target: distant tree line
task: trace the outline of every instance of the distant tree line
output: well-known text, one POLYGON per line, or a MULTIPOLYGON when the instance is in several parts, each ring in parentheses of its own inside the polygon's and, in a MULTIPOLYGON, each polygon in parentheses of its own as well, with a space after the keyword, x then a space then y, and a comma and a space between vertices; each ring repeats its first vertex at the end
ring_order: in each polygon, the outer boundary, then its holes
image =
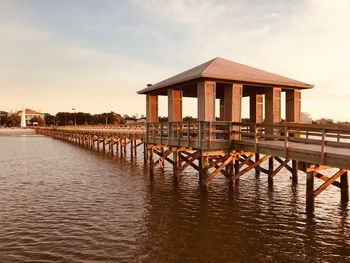
MULTIPOLYGON (((130 116, 126 114, 122 116, 119 114, 112 111, 107 113, 93 114, 82 112, 78 112, 74 113, 70 112, 58 112, 55 116, 48 113, 44 113, 44 119, 38 117, 34 117, 28 122, 32 124, 36 123, 39 125, 74 125, 75 123, 78 125, 87 125, 110 124, 120 124, 124 123, 128 120, 136 121, 145 117, 142 115, 135 114, 130 116)), ((17 111, 13 112, 0 111, 0 126, 7 127, 16 127, 20 126, 21 121, 21 117, 17 111)))
POLYGON ((17 115, 19 114, 12 112, 0 111, 0 126, 13 127, 19 126, 20 124, 20 116, 17 115))
POLYGON ((94 114, 79 112, 74 113, 70 112, 59 112, 55 115, 45 114, 44 117, 44 121, 46 125, 60 125, 58 126, 67 125, 83 125, 106 124, 120 124, 125 122, 125 119, 119 114, 112 111, 108 113, 94 114))

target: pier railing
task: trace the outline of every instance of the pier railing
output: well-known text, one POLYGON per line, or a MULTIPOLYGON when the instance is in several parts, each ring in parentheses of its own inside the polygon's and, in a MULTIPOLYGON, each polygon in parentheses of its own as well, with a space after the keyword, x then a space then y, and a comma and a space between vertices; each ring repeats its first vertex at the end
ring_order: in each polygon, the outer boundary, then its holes
POLYGON ((221 150, 225 151, 238 150, 275 155, 286 158, 308 161, 315 163, 333 165, 336 160, 338 167, 350 166, 350 127, 330 125, 297 124, 293 123, 284 123, 271 125, 265 124, 226 122, 216 121, 218 122, 183 122, 161 123, 148 123, 146 131, 146 142, 154 144, 164 144, 177 147, 186 147, 195 149, 210 150, 221 150))
POLYGON ((205 122, 192 121, 184 122, 135 124, 80 126, 66 126, 37 129, 49 129, 54 132, 85 134, 101 136, 121 136, 141 139, 149 144, 160 144, 175 147, 183 147, 195 149, 221 151, 246 151, 271 155, 314 163, 330 165, 337 167, 350 167, 350 127, 343 126, 285 123, 271 125, 250 123, 217 121, 213 122, 205 122))

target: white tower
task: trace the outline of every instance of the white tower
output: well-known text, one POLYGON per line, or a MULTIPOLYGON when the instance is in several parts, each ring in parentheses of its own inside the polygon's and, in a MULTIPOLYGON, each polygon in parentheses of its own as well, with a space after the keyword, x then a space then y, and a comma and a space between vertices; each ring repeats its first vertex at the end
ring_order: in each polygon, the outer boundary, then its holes
POLYGON ((22 128, 26 128, 26 120, 25 109, 22 109, 21 116, 21 126, 22 128))

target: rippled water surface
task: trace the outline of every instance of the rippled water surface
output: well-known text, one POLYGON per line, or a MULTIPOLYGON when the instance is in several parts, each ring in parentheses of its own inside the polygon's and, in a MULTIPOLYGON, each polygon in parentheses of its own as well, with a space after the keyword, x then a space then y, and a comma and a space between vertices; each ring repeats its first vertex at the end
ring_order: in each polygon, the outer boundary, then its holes
POLYGON ((350 219, 348 205, 341 203, 339 190, 332 186, 316 198, 315 215, 305 213, 305 176, 301 172, 296 190, 291 187, 290 173, 284 171, 276 176, 273 188, 268 187, 267 178, 263 175, 257 180, 253 173, 243 176, 236 189, 230 191, 224 178, 218 176, 211 185, 209 193, 202 193, 198 187, 198 175, 192 170, 188 170, 181 178, 179 183, 175 183, 172 177, 171 167, 166 167, 164 172, 159 169, 151 180, 143 161, 141 149, 136 160, 131 161, 129 157, 111 157, 47 137, 0 137, 0 262, 350 262, 350 219))

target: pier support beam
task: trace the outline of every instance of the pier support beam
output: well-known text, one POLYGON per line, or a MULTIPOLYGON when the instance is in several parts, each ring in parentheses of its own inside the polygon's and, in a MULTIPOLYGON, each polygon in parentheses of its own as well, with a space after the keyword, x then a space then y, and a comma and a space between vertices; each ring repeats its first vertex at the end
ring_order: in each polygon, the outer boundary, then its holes
POLYGON ((155 147, 151 146, 149 148, 149 157, 148 155, 149 161, 149 166, 150 174, 153 175, 154 173, 154 148, 155 147))
POLYGON ((310 170, 307 167, 306 176, 306 211, 311 212, 315 211, 314 210, 314 171, 310 170))
POLYGON ((274 165, 274 158, 272 155, 269 159, 268 164, 268 185, 271 186, 273 185, 273 181, 274 165))
MULTIPOLYGON (((257 167, 255 169, 255 175, 257 179, 260 175, 260 169, 259 171, 260 166, 258 164, 257 167)), ((258 162, 260 158, 260 154, 258 153, 256 153, 255 156, 255 162, 258 162)))
POLYGON ((202 81, 197 84, 198 110, 198 120, 201 121, 215 121, 215 111, 216 89, 216 83, 212 81, 202 81))
POLYGON ((341 201, 344 202, 348 202, 349 200, 349 196, 348 175, 348 171, 341 175, 340 179, 341 195, 341 201))
POLYGON ((203 155, 203 154, 201 151, 199 158, 199 182, 201 187, 204 191, 208 191, 208 185, 207 181, 208 175, 208 168, 209 164, 208 157, 207 155, 203 155))
POLYGON ((179 181, 180 171, 179 173, 180 161, 180 156, 179 156, 180 154, 178 150, 177 149, 173 149, 173 174, 176 181, 179 181))
POLYGON ((295 185, 298 183, 298 171, 299 161, 293 160, 292 161, 292 184, 295 185))

